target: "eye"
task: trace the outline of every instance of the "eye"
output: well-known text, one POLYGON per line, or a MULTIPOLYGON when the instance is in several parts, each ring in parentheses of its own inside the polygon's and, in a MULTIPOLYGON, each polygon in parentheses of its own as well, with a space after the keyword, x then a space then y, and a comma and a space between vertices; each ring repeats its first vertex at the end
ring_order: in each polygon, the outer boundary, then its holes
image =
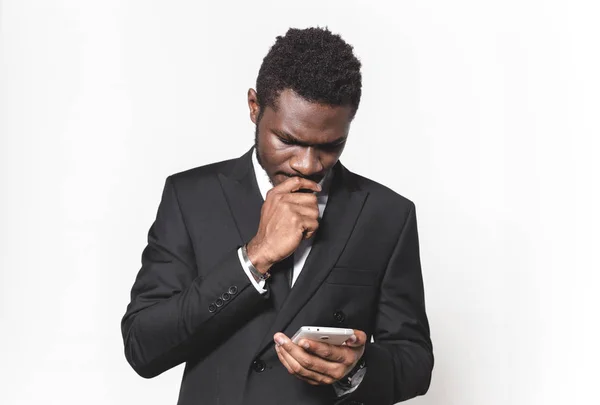
POLYGON ((279 137, 279 141, 284 144, 287 145, 292 145, 293 143, 293 142, 284 138, 279 137))
POLYGON ((333 151, 338 149, 344 145, 346 141, 345 140, 335 144, 325 145, 322 146, 322 149, 326 151, 333 151))

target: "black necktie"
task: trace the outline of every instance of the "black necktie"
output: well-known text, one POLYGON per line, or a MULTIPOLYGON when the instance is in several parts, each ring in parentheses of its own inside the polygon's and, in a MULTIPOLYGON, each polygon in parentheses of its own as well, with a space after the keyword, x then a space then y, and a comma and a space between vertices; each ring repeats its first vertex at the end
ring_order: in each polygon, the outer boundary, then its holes
POLYGON ((293 254, 282 261, 275 264, 270 270, 271 276, 268 281, 270 284, 270 293, 276 310, 279 311, 288 295, 291 288, 291 281, 293 269, 293 254))

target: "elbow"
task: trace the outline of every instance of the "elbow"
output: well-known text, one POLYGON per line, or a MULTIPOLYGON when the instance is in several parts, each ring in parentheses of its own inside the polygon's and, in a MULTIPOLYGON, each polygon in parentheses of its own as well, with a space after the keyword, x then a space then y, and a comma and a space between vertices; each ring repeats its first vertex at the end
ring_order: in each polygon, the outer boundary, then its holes
POLYGON ((431 383, 434 364, 434 358, 432 349, 419 346, 412 349, 411 355, 407 355, 397 363, 403 365, 399 367, 402 370, 400 378, 397 382, 397 388, 395 398, 395 402, 404 401, 419 396, 425 395, 429 390, 431 383))
POLYGON ((136 349, 130 344, 125 343, 125 356, 127 361, 134 371, 140 376, 144 378, 149 379, 157 376, 163 372, 156 368, 152 363, 145 361, 136 349))
POLYGON ((419 383, 420 389, 417 395, 425 395, 428 391, 430 387, 431 383, 432 376, 434 364, 434 358, 433 354, 430 350, 424 357, 423 366, 423 371, 419 383))
POLYGON ((146 379, 150 379, 155 377, 162 373, 161 372, 154 369, 153 368, 146 365, 138 366, 136 366, 131 363, 130 364, 136 373, 140 376, 146 379))
POLYGON ((124 350, 125 357, 128 363, 139 376, 148 379, 155 377, 162 373, 163 370, 158 369, 154 363, 156 362, 149 361, 147 356, 144 355, 142 346, 141 346, 136 338, 132 327, 131 322, 123 328, 124 350))
POLYGON ((128 363, 139 376, 148 379, 155 377, 183 362, 185 358, 186 345, 182 345, 176 346, 169 349, 163 349, 164 343, 151 338, 153 334, 139 329, 139 322, 130 321, 124 324, 123 330, 124 348, 124 353, 128 363))

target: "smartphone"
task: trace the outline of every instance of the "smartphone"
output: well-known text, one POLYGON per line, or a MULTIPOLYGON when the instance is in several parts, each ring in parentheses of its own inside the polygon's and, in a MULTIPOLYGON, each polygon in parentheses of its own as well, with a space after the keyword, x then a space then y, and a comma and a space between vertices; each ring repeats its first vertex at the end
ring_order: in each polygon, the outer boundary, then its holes
POLYGON ((292 342, 296 344, 303 338, 315 341, 328 343, 334 345, 341 345, 353 335, 354 333, 353 329, 329 327, 307 326, 303 326, 296 332, 292 338, 292 342))

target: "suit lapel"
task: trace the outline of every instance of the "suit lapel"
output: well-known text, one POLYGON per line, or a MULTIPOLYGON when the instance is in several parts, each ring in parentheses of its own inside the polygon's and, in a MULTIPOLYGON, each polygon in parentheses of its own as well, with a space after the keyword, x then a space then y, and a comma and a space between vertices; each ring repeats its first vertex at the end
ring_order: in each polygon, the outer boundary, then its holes
POLYGON ((298 278, 270 329, 264 337, 258 349, 260 354, 273 343, 272 338, 275 333, 284 330, 294 317, 314 294, 328 275, 342 252, 358 218, 368 193, 355 188, 346 169, 339 162, 334 168, 334 174, 327 204, 323 217, 316 234, 310 253, 298 278))
POLYGON ((252 165, 252 159, 253 147, 248 152, 238 159, 234 160, 234 165, 232 169, 229 173, 219 173, 218 177, 234 220, 243 243, 247 243, 257 232, 260 220, 260 214, 263 200, 256 182, 256 178, 252 165))

